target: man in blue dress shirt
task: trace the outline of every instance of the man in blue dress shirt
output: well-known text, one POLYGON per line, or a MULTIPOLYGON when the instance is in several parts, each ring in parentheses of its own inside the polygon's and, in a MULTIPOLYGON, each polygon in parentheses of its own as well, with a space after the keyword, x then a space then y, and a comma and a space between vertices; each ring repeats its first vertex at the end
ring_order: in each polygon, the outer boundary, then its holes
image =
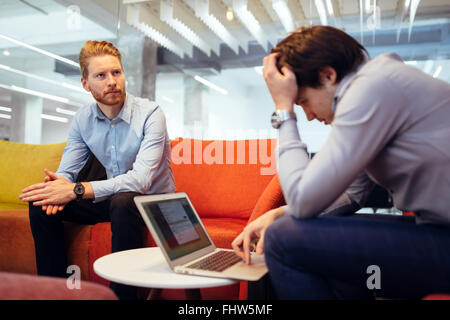
MULTIPOLYGON (((63 221, 91 224, 104 221, 111 221, 112 241, 112 252, 142 247, 142 230, 143 222, 133 200, 134 196, 143 194, 170 193, 176 191, 173 174, 170 164, 170 142, 167 132, 165 119, 162 109, 154 102, 127 94, 125 87, 125 79, 120 53, 112 44, 105 41, 88 41, 80 52, 79 59, 82 76, 81 81, 84 88, 92 94, 96 102, 79 110, 72 123, 60 166, 56 173, 46 170, 44 182, 24 188, 20 198, 30 203, 30 224, 35 242, 37 271, 41 275, 66 277, 67 262, 64 238, 63 221)), ((136 298, 136 288, 111 283, 111 287, 121 299, 136 298)))

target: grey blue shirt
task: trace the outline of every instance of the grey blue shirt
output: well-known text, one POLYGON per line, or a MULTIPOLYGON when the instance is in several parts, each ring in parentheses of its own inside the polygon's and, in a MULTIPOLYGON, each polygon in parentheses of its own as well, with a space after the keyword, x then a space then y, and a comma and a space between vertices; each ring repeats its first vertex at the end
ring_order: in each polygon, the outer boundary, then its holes
POLYGON ((78 174, 85 164, 91 151, 106 169, 107 180, 91 182, 96 201, 100 201, 111 195, 121 192, 138 192, 144 194, 167 193, 175 192, 175 184, 170 162, 170 141, 168 136, 164 114, 160 107, 154 102, 127 94, 126 100, 118 116, 110 121, 102 112, 96 103, 81 108, 75 116, 70 129, 67 142, 57 174, 64 176, 69 182, 74 182, 78 174))
POLYGON ((365 63, 354 73, 347 75, 341 82, 336 93, 335 114, 330 133, 322 149, 309 161, 306 146, 301 140, 295 120, 289 120, 283 123, 279 131, 279 175, 282 188, 287 204, 287 213, 299 218, 310 218, 330 210, 334 210, 353 202, 362 203, 370 190, 369 186, 374 182, 384 187, 391 193, 395 207, 403 211, 415 211, 417 223, 450 224, 450 84, 432 77, 411 66, 405 65, 397 54, 389 53, 377 57, 365 63))

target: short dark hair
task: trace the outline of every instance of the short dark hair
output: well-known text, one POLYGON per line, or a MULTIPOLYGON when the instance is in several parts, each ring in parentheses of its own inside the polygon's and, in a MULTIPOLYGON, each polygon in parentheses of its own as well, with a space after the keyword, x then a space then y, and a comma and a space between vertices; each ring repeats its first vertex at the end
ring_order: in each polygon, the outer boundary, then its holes
POLYGON ((327 26, 312 26, 308 27, 303 27, 293 32, 279 43, 272 50, 272 52, 281 52, 277 65, 280 70, 284 66, 289 65, 296 76, 298 85, 316 88, 322 85, 319 78, 319 73, 322 68, 326 66, 330 66, 336 70, 338 83, 346 75, 357 69, 360 64, 369 56, 367 50, 352 37, 343 31, 333 27, 327 26))

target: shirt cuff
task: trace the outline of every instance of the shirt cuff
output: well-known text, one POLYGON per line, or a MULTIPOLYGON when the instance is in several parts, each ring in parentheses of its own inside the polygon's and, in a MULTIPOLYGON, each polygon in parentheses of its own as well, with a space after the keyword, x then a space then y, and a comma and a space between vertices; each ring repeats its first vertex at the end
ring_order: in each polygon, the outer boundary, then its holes
POLYGON ((98 181, 91 181, 90 183, 92 187, 94 194, 94 198, 95 198, 94 202, 99 202, 104 200, 114 193, 114 190, 113 181, 109 180, 102 180, 98 181))

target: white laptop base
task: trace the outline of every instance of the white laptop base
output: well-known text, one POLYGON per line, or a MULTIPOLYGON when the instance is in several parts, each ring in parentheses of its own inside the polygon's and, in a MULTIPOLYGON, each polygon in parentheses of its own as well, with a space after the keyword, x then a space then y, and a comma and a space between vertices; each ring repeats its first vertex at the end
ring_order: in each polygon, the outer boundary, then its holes
POLYGON ((263 256, 252 253, 251 257, 252 265, 245 264, 242 260, 220 272, 186 267, 219 251, 233 251, 229 249, 220 249, 216 248, 189 199, 185 193, 174 193, 170 194, 139 196, 135 197, 134 200, 141 215, 153 237, 173 271, 177 273, 252 281, 258 280, 268 272, 263 256))

